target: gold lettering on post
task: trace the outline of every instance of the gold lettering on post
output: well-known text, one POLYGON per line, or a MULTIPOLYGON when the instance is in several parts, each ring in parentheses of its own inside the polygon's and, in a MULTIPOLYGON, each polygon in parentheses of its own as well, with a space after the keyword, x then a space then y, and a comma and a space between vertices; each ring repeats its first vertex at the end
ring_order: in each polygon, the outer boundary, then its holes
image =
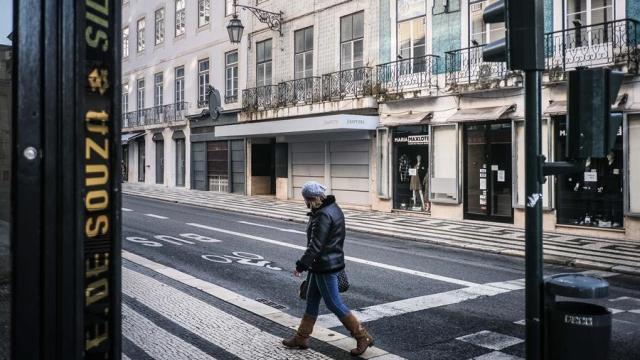
POLYGON ((107 166, 103 164, 98 165, 85 165, 86 181, 86 186, 91 186, 106 185, 108 180, 109 175, 109 171, 107 166), (89 177, 90 174, 99 175, 94 177, 89 177))
POLYGON ((91 152, 92 150, 102 158, 106 160, 109 159, 109 155, 108 151, 109 145, 109 140, 105 138, 104 141, 104 146, 100 147, 94 140, 90 138, 86 138, 85 157, 87 160, 91 160, 91 152))
POLYGON ((108 281, 106 278, 102 278, 95 281, 88 285, 85 292, 86 306, 88 306, 98 301, 107 297, 109 293, 108 290, 108 281))
POLYGON ((86 194, 85 206, 87 210, 92 212, 97 211, 103 210, 107 208, 109 204, 109 196, 107 190, 93 190, 86 194))
POLYGON ((96 218, 91 217, 86 220, 85 228, 85 232, 88 237, 94 237, 98 235, 106 235, 109 230, 109 219, 107 215, 100 215, 96 218))

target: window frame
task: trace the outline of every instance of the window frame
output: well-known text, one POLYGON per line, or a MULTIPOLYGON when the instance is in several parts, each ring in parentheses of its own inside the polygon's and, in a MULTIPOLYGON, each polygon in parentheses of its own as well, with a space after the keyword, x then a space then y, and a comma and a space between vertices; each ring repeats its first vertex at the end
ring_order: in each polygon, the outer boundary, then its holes
POLYGON ((365 47, 364 42, 364 32, 365 28, 364 23, 364 10, 356 12, 340 17, 340 46, 339 50, 340 56, 340 70, 347 70, 359 68, 364 67, 364 51, 365 47), (362 14, 363 21, 362 22, 362 36, 358 37, 357 38, 353 37, 354 29, 354 21, 355 16, 359 15, 362 14), (343 22, 348 18, 350 18, 351 24, 351 28, 352 37, 348 40, 343 39, 342 32, 343 22), (350 51, 350 67, 345 69, 343 62, 343 46, 349 43, 350 51), (358 42, 362 42, 362 59, 358 62, 362 62, 359 66, 355 66, 355 44, 358 42))
POLYGON ((482 18, 482 14, 485 8, 490 4, 499 0, 473 0, 468 2, 468 47, 472 47, 476 46, 472 44, 472 40, 474 40, 474 36, 478 34, 482 34, 482 41, 478 41, 478 47, 492 42, 502 38, 505 36, 506 27, 504 21, 500 27, 491 29, 493 24, 487 24, 482 20, 483 27, 483 31, 475 33, 473 31, 473 15, 472 6, 480 4, 481 6, 480 12, 481 20, 482 18), (502 30, 502 37, 492 38, 491 33, 502 30))
POLYGON ((180 37, 186 35, 186 11, 185 6, 186 8, 185 0, 175 0, 174 5, 174 37, 180 37), (178 7, 180 3, 182 7, 179 9, 178 7), (179 24, 181 25, 179 28, 179 24))
POLYGON ((154 31, 155 45, 159 45, 164 43, 165 37, 165 17, 166 11, 164 7, 154 10, 154 31), (159 17, 158 15, 162 15, 159 17))
POLYGON ((154 107, 160 107, 164 105, 163 100, 164 80, 164 76, 163 72, 159 72, 154 74, 154 107), (160 79, 160 81, 157 80, 160 79))
MULTIPOLYGON (((127 82, 122 84, 122 100, 121 106, 123 115, 128 113, 129 105, 129 83, 127 82)), ((124 115, 122 119, 126 118, 124 115)))
POLYGON ((206 106, 207 100, 207 86, 210 82, 210 58, 205 58, 198 60, 197 64, 198 68, 197 79, 197 84, 198 88, 197 95, 197 100, 198 108, 202 108, 206 106), (206 70, 201 70, 201 64, 205 64, 205 62, 207 66, 206 70))
POLYGON ((127 26, 123 28, 122 33, 122 49, 123 59, 128 59, 129 57, 130 43, 130 28, 131 27, 127 26))
POLYGON ((137 52, 139 53, 144 51, 146 47, 145 35, 146 27, 146 21, 145 17, 141 17, 143 18, 138 19, 136 23, 137 24, 136 28, 137 40, 137 52), (142 28, 141 26, 142 23, 142 28))
POLYGON ((233 5, 234 1, 232 0, 225 0, 225 17, 228 16, 230 16, 234 14, 234 9, 233 5))
POLYGON ((314 56, 314 26, 309 26, 304 28, 294 31, 294 79, 301 79, 308 78, 313 76, 314 62, 313 56, 314 56), (303 49, 297 49, 297 36, 301 33, 303 37, 303 49), (306 43, 307 35, 308 30, 311 32, 311 46, 312 47, 308 48, 306 43), (298 61, 297 60, 298 56, 302 56, 302 62, 303 70, 299 71, 297 68, 298 61), (311 54, 311 66, 308 70, 307 55, 311 54), (298 76, 298 73, 302 73, 302 76, 298 76))
POLYGON ((141 78, 136 79, 136 110, 138 111, 142 111, 145 107, 144 108, 145 102, 145 78, 143 77, 141 78), (139 85, 142 84, 142 86, 139 85))
POLYGON ((209 24, 210 24, 211 20, 211 0, 198 0, 197 4, 198 8, 197 7, 198 15, 198 28, 200 28, 209 24), (203 10, 200 5, 206 5, 206 8, 203 10), (205 22, 201 22, 202 18, 203 19, 203 15, 206 20, 205 22))
POLYGON ((238 50, 232 50, 225 53, 225 76, 224 74, 225 82, 225 103, 230 103, 237 102, 238 96, 239 75, 238 74, 239 54, 238 50), (229 62, 228 56, 234 53, 236 54, 236 58, 235 62, 229 62), (233 88, 229 89, 229 81, 228 72, 230 69, 232 73, 231 80, 232 87, 233 88), (229 90, 231 90, 231 94, 229 94, 229 90))
POLYGON ((256 43, 256 87, 267 86, 273 84, 273 45, 272 38, 270 38, 256 43), (263 53, 266 54, 266 45, 269 42, 270 54, 268 60, 265 55, 264 59, 260 60, 258 56, 260 46, 264 47, 263 48, 263 53), (268 82, 266 81, 267 65, 271 68, 271 75, 268 82), (258 73, 262 72, 263 76, 263 82, 259 85, 258 78, 259 80, 258 73), (260 70, 260 66, 262 66, 262 70, 260 70))
POLYGON ((183 110, 184 104, 185 94, 185 90, 184 86, 185 82, 185 69, 184 65, 174 67, 174 102, 176 105, 176 110, 183 110), (182 75, 178 76, 178 71, 182 69, 182 75))

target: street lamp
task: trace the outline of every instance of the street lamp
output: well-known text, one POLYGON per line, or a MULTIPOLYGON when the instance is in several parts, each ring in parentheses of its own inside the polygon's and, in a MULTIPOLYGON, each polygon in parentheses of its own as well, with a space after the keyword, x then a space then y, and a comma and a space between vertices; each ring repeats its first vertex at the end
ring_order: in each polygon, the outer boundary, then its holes
POLYGON ((281 11, 276 13, 245 5, 238 5, 236 0, 233 1, 234 12, 233 17, 228 23, 227 28, 230 40, 233 43, 239 43, 241 39, 244 27, 237 15, 237 7, 240 7, 245 10, 249 10, 253 15, 257 17, 259 21, 268 25, 271 30, 278 31, 282 37, 281 25, 283 12, 281 11))

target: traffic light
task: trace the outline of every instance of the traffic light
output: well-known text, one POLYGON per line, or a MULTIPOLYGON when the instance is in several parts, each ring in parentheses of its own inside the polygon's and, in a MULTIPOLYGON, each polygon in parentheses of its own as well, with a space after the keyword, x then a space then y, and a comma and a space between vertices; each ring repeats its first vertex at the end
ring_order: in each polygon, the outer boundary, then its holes
POLYGON ((615 101, 623 80, 623 73, 602 68, 596 69, 588 69, 584 68, 569 72, 568 85, 567 124, 567 157, 571 159, 584 159, 590 157, 603 158, 613 148, 619 128, 622 122, 622 113, 611 113, 611 106, 615 101))
POLYGON ((486 24, 505 23, 505 37, 485 45, 483 51, 483 62, 506 62, 509 69, 514 70, 544 70, 544 33, 543 0, 501 0, 488 4, 483 13, 483 19, 486 24))

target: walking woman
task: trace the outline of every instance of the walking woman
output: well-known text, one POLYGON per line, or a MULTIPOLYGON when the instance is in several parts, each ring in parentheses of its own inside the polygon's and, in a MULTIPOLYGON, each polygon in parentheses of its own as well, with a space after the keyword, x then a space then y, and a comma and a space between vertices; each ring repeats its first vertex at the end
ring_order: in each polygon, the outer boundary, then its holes
POLYGON ((317 182, 306 182, 301 190, 306 206, 311 209, 309 222, 307 228, 307 248, 300 260, 296 262, 295 276, 300 277, 302 272, 309 271, 306 309, 297 332, 293 337, 283 340, 284 345, 291 348, 308 349, 308 339, 313 330, 319 311, 319 307, 321 299, 325 302, 327 308, 337 316, 345 327, 357 341, 357 347, 351 350, 351 355, 361 355, 368 347, 373 345, 373 339, 343 302, 339 294, 338 285, 338 273, 345 268, 343 247, 345 236, 345 219, 342 211, 335 201, 335 196, 325 194, 326 188, 317 182))

